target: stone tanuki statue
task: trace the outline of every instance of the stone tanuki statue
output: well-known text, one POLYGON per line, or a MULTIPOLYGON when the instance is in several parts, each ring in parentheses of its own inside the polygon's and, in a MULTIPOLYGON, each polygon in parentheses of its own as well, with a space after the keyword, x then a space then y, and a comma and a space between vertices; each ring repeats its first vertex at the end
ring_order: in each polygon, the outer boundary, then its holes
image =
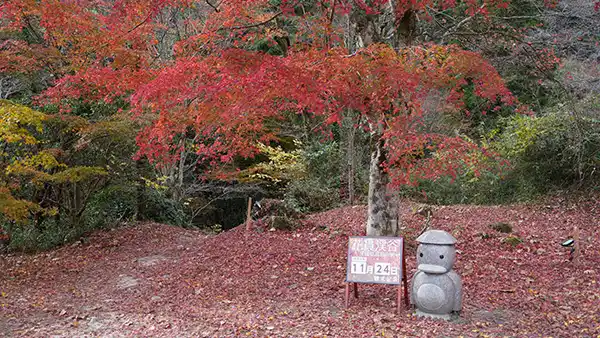
POLYGON ((455 247, 456 239, 447 232, 439 230, 431 230, 424 233, 416 239, 419 244, 417 251, 417 271, 412 279, 411 298, 411 303, 416 306, 416 315, 449 320, 451 312, 460 312, 462 305, 462 283, 460 277, 452 268, 455 260, 456 252, 455 247))

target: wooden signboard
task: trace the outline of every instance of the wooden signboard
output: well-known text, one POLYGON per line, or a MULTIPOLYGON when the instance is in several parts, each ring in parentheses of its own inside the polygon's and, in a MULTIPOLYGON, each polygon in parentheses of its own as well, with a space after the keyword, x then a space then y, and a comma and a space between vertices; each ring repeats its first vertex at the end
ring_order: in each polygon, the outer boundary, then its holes
POLYGON ((402 294, 402 284, 404 284, 404 293, 405 303, 408 307, 408 294, 406 269, 404 255, 404 242, 402 237, 353 236, 349 238, 347 262, 346 287, 346 307, 348 307, 349 299, 350 287, 352 283, 354 287, 354 296, 358 298, 358 283, 369 283, 398 285, 397 308, 399 313, 402 294))

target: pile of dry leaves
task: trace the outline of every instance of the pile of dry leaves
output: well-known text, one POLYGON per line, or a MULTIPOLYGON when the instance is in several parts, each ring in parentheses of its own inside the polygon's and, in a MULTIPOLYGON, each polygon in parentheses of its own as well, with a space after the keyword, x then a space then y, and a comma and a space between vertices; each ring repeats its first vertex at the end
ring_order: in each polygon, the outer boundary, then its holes
MULTIPOLYGON (((459 320, 446 322, 416 318, 408 308, 399 315, 394 313, 396 289, 392 286, 361 285, 359 300, 352 300, 349 310, 344 308, 344 284, 348 235, 362 235, 366 214, 365 206, 347 207, 310 216, 299 229, 292 231, 245 231, 244 226, 212 237, 195 231, 157 224, 142 224, 94 234, 85 241, 42 254, 0 256, 0 335, 33 337, 62 336, 259 337, 326 337, 467 336, 596 336, 600 333, 600 228, 595 206, 576 207, 518 205, 498 207, 455 206, 435 208, 431 226, 451 232, 458 240, 457 271, 464 281, 464 309, 459 320), (579 227, 581 255, 577 263, 568 261, 569 252, 559 244, 570 236, 574 225, 579 227), (502 233, 489 226, 499 222, 511 224, 513 233, 502 233)), ((414 206, 404 204, 402 225, 407 244, 407 264, 410 279, 415 267, 414 238, 425 220, 413 212, 414 206)))

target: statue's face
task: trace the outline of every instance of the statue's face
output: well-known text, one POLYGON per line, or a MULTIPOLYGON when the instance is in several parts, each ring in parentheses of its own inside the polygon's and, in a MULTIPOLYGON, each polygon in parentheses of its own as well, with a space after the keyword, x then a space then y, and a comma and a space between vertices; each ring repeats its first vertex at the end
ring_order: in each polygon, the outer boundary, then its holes
POLYGON ((417 251, 417 261, 418 269, 431 273, 445 273, 452 269, 456 256, 455 247, 450 245, 419 244, 417 251))

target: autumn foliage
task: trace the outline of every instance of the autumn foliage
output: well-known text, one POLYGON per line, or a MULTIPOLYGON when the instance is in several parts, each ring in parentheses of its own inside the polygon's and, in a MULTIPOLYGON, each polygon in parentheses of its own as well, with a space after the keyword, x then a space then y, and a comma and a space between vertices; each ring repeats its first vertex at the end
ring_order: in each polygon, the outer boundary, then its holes
MULTIPOLYGON (((463 90, 472 84, 475 95, 485 99, 490 110, 518 105, 498 74, 479 54, 450 46, 427 45, 394 49, 384 44, 373 44, 351 55, 340 44, 339 32, 331 22, 336 17, 357 10, 372 14, 383 12, 388 2, 341 1, 321 2, 308 9, 299 2, 283 2, 276 7, 265 1, 227 1, 194 17, 189 13, 200 10, 200 4, 186 1, 133 1, 99 2, 23 1, 3 5, 0 12, 6 29, 23 29, 29 25, 39 26, 44 33, 36 43, 25 45, 17 41, 7 41, 1 49, 5 61, 1 69, 8 70, 27 64, 34 68, 43 64, 53 70, 56 82, 38 98, 40 103, 59 105, 67 113, 73 99, 89 101, 125 99, 131 104, 132 116, 143 121, 146 126, 138 136, 139 154, 159 163, 172 161, 178 157, 180 144, 173 141, 178 135, 191 131, 197 135, 197 153, 212 163, 229 162, 236 156, 254 156, 258 142, 268 142, 277 138, 278 130, 270 126, 269 121, 282 118, 283 111, 323 118, 328 123, 340 122, 343 111, 355 111, 364 116, 373 131, 380 131, 390 152, 388 166, 394 169, 394 182, 401 184, 448 174, 454 175, 457 167, 480 160, 481 156, 463 156, 478 146, 460 137, 422 131, 421 125, 425 112, 422 105, 429 95, 436 94, 442 97, 441 113, 468 115, 463 108, 463 90), (190 33, 173 43, 171 60, 163 60, 158 50, 161 42, 155 33, 168 30, 162 14, 176 8, 187 14, 183 29, 190 33), (294 46, 284 46, 284 57, 248 50, 253 41, 264 39, 275 44, 284 33, 275 22, 280 19, 292 22, 297 29, 294 46), (435 151, 438 155, 416 163, 424 151, 435 151)), ((408 12, 436 5, 432 1, 397 2, 394 12, 399 20, 408 12)), ((481 3, 467 2, 467 13, 485 15, 487 8, 507 6, 505 2, 493 1, 481 3)), ((443 2, 441 8, 455 7, 457 2, 443 2)))
MULTIPOLYGON (((409 273, 414 272, 414 241, 423 225, 413 205, 390 200, 387 187, 431 183, 443 175, 474 182, 483 171, 498 172, 507 164, 498 153, 524 159, 521 171, 533 176, 550 167, 539 185, 557 177, 570 180, 597 179, 598 149, 597 119, 556 113, 534 121, 524 114, 490 130, 464 133, 486 115, 505 117, 529 111, 510 90, 476 43, 484 41, 500 56, 526 69, 518 78, 539 83, 540 87, 524 88, 539 102, 551 94, 538 91, 560 63, 552 48, 536 50, 518 33, 539 25, 537 3, 528 3, 536 14, 508 11, 508 0, 8 0, 0 3, 0 89, 4 78, 33 82, 28 92, 0 91, 0 113, 0 250, 20 248, 10 236, 27 233, 37 240, 59 228, 46 247, 75 242, 52 252, 31 256, 11 255, 0 261, 0 304, 0 327, 23 335, 98 334, 229 336, 310 336, 469 335, 595 334, 599 331, 597 277, 597 201, 550 200, 545 206, 478 207, 466 206, 440 207, 426 224, 452 233, 460 241, 457 268, 465 282, 465 306, 460 321, 446 323, 391 313, 396 291, 373 285, 361 287, 361 298, 349 309, 342 309, 344 264, 348 236, 364 234, 364 224, 378 236, 401 228, 405 240, 409 273), (302 160, 302 149, 283 149, 284 140, 297 146, 285 123, 296 118, 306 123, 304 132, 332 135, 344 128, 358 130, 371 159, 369 184, 383 194, 369 193, 369 206, 351 206, 309 216, 284 232, 257 222, 247 232, 244 226, 215 236, 150 222, 94 234, 76 242, 85 231, 146 218, 152 213, 170 212, 184 224, 230 190, 208 201, 198 198, 191 217, 177 213, 216 178, 235 179, 238 186, 255 177, 274 184, 299 180, 311 168, 302 160), (581 258, 576 266, 560 243, 570 236, 573 224, 580 226, 581 258), (417 35, 416 24, 436 24, 443 37, 417 35), (508 221, 515 231, 509 235, 496 232, 490 224, 508 221), (523 22, 521 31, 503 24, 512 20, 523 22), (260 154, 261 158, 242 168, 237 164, 260 154), (386 211, 393 203, 400 207, 400 217, 386 211), (447 41, 462 43, 472 38, 469 51, 447 41), (196 190, 187 188, 192 175, 196 190)), ((325 187, 314 194, 326 195, 319 208, 332 208, 333 187, 325 187)), ((507 190, 516 190, 499 175, 490 175, 507 190)), ((530 188, 519 180, 511 181, 521 189, 530 188)), ((551 8, 558 2, 540 0, 551 8)), ((350 155, 342 165, 352 167, 350 155)))
POLYGON ((100 167, 82 166, 68 166, 60 160, 65 155, 62 149, 49 147, 42 142, 40 136, 48 127, 48 123, 53 117, 23 106, 2 99, 0 103, 0 140, 4 145, 4 149, 0 154, 0 211, 6 221, 24 223, 33 215, 36 222, 44 217, 56 215, 59 208, 66 214, 63 216, 79 217, 82 206, 72 202, 80 189, 85 188, 88 183, 93 182, 107 174, 106 170, 100 167))
MULTIPOLYGON (((433 46, 421 49, 407 50, 400 54, 385 45, 373 45, 350 57, 341 49, 298 51, 285 58, 235 50, 226 50, 214 57, 184 59, 159 74, 154 80, 139 88, 132 98, 132 104, 138 115, 149 109, 158 115, 156 122, 141 133, 138 139, 142 153, 153 159, 162 159, 165 153, 177 154, 169 148, 170 140, 190 126, 211 142, 199 146, 198 153, 227 163, 235 155, 251 156, 255 150, 254 144, 271 140, 277 136, 277 130, 269 129, 268 120, 281 118, 281 111, 289 111, 314 117, 322 117, 329 123, 339 122, 343 113, 348 110, 360 112, 372 127, 385 124, 384 136, 391 151, 390 165, 406 169, 413 165, 410 158, 429 144, 432 149, 444 149, 444 156, 463 153, 473 145, 458 138, 448 138, 442 135, 420 133, 418 128, 424 113, 420 103, 433 91, 446 93, 445 111, 462 114, 462 87, 473 82, 477 95, 488 100, 491 110, 502 104, 515 104, 515 100, 507 90, 498 74, 476 53, 462 51, 452 47, 433 46)), ((406 183, 410 181, 408 173, 397 175, 398 183, 406 183)), ((428 178, 441 168, 419 172, 428 178)), ((440 164, 439 158, 431 158, 431 165, 440 164)))

